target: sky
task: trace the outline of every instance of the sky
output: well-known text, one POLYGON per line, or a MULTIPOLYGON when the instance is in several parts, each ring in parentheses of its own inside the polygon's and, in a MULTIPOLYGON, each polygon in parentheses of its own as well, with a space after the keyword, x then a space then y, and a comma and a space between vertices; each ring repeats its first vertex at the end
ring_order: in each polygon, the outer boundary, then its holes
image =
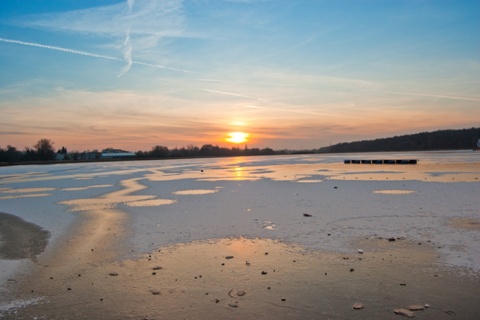
POLYGON ((226 140, 231 132, 243 132, 248 140, 238 144, 249 148, 298 149, 314 149, 332 144, 437 130, 480 127, 480 1, 450 0, 127 0, 9 0, 0 2, 0 147, 13 146, 20 150, 32 146, 41 138, 51 139, 57 149, 64 146, 70 151, 100 150, 110 147, 133 151, 146 151, 157 145, 177 148, 210 144, 231 148, 234 144, 226 140))

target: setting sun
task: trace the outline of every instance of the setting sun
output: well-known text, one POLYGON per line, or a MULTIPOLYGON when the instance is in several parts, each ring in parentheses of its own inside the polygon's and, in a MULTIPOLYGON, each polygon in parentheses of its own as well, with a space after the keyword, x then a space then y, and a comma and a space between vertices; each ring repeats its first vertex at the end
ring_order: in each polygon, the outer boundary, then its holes
POLYGON ((226 141, 238 144, 241 143, 247 142, 248 140, 249 135, 248 133, 240 132, 232 132, 228 133, 228 138, 226 138, 226 141))

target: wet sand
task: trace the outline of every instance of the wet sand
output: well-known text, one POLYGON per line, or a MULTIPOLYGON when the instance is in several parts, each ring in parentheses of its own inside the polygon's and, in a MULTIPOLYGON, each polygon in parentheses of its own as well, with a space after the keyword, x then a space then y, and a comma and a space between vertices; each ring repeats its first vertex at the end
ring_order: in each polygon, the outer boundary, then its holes
POLYGON ((343 254, 313 252, 272 240, 239 238, 203 241, 164 247, 138 259, 104 263, 87 258, 83 264, 60 269, 57 265, 39 266, 32 277, 27 277, 9 285, 21 300, 37 302, 14 310, 14 314, 4 313, 3 318, 30 319, 35 316, 39 319, 295 319, 400 319, 393 309, 406 308, 412 305, 430 306, 413 314, 420 319, 476 319, 480 314, 478 299, 480 280, 478 275, 462 269, 446 269, 439 266, 434 248, 425 244, 421 245, 402 239, 373 238, 355 240, 355 247, 362 247, 363 253, 343 254), (357 302, 364 306, 360 311, 352 308, 357 302))
POLYGON ((0 212, 0 258, 10 260, 30 258, 33 259, 45 250, 50 236, 49 232, 34 224, 26 221, 16 216, 0 212))

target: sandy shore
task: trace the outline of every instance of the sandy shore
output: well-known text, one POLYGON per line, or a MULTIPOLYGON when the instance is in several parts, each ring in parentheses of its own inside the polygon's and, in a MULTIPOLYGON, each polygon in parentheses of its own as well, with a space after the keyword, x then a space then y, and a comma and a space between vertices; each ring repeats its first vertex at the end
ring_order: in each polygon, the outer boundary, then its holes
MULTIPOLYGON (((44 252, 49 233, 42 228, 11 215, 0 215, 1 256, 19 254, 15 259, 29 258, 35 260, 26 270, 3 284, 8 293, 0 303, 0 319, 227 319, 400 319, 394 310, 422 306, 424 310, 412 311, 415 317, 421 319, 480 319, 480 305, 476 302, 480 292, 480 272, 461 263, 454 265, 444 263, 444 250, 476 263, 469 246, 478 238, 480 222, 475 198, 480 172, 478 163, 448 165, 426 164, 422 166, 349 166, 328 163, 315 166, 307 163, 258 166, 256 162, 244 167, 229 160, 203 170, 193 167, 180 171, 154 168, 110 171, 107 177, 120 176, 116 188, 99 196, 97 190, 109 188, 110 184, 78 185, 92 178, 89 173, 71 175, 79 181, 62 189, 52 184, 69 176, 25 176, 7 182, 30 185, 50 180, 49 192, 81 191, 92 196, 63 199, 59 203, 78 216, 78 222, 44 252), (138 239, 151 242, 143 253, 136 251, 138 239), (463 190, 457 195, 451 194, 455 190, 463 190), (450 215, 449 208, 459 211, 450 215), (333 208, 338 217, 328 211, 333 208)), ((34 200, 36 194, 45 192, 46 188, 8 188, 0 189, 5 201, 15 201, 15 197, 34 200)))
POLYGON ((451 270, 438 267, 436 251, 431 246, 415 244, 403 239, 358 239, 355 243, 364 253, 340 254, 312 252, 271 240, 235 238, 231 239, 204 241, 165 247, 138 259, 104 263, 98 263, 95 251, 90 251, 91 257, 82 257, 82 263, 64 268, 62 262, 39 266, 32 277, 28 276, 11 284, 19 299, 36 302, 3 314, 3 318, 30 319, 35 316, 40 319, 258 319, 399 319, 394 310, 419 305, 425 309, 413 312, 418 319, 475 319, 480 313, 480 306, 477 302, 480 285, 479 276, 462 269, 451 270), (358 311, 352 307, 359 303, 364 307, 358 311))
POLYGON ((0 212, 0 258, 13 260, 16 259, 23 259, 27 258, 34 259, 45 250, 50 236, 49 232, 34 224, 27 222, 16 216, 0 212))

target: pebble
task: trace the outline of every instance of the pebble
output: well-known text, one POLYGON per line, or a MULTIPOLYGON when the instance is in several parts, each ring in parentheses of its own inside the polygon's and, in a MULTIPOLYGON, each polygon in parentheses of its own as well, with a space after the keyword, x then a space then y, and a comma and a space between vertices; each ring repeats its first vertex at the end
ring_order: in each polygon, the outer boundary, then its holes
POLYGON ((414 313, 411 311, 407 309, 401 308, 397 309, 394 309, 394 313, 397 314, 408 317, 408 318, 412 318, 414 317, 414 313))
POLYGON ((262 275, 266 275, 268 273, 266 271, 262 271, 261 273, 262 275))
POLYGON ((363 254, 364 252, 362 249, 358 249, 358 252, 359 254, 363 254))
POLYGON ((389 243, 390 242, 393 242, 397 240, 393 237, 392 237, 388 238, 389 243))
POLYGON ((358 310, 365 308, 363 307, 365 306, 361 303, 356 303, 352 305, 353 309, 358 310))
POLYGON ((312 215, 307 213, 303 213, 303 216, 306 217, 312 217, 312 215))
POLYGON ((160 270, 164 268, 160 266, 156 266, 151 269, 156 270, 160 270))
POLYGON ((354 268, 350 268, 350 272, 353 272, 354 270, 354 268))
POLYGON ((422 305, 411 305, 407 308, 411 311, 417 311, 424 310, 424 306, 422 305))
POLYGON ((236 302, 231 302, 230 301, 229 306, 233 308, 237 308, 238 306, 238 301, 234 301, 236 302))
POLYGON ((160 295, 161 292, 158 290, 151 290, 152 295, 160 295))
POLYGON ((226 256, 225 259, 232 259, 235 257, 231 255, 228 256, 226 256))
POLYGON ((112 276, 118 276, 118 273, 116 272, 110 272, 109 275, 112 276))
POLYGON ((242 290, 238 290, 237 293, 238 296, 244 296, 246 293, 246 291, 242 290))

